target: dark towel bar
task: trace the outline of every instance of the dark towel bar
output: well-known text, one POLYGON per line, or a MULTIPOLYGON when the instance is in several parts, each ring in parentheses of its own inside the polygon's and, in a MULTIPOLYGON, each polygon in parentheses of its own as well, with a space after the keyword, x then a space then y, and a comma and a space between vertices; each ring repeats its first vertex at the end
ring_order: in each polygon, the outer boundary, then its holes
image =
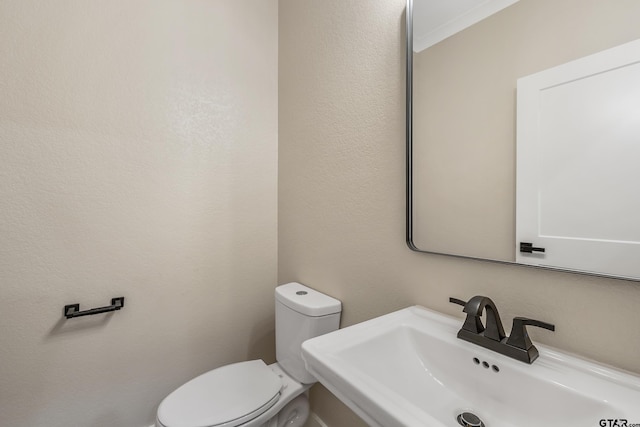
POLYGON ((112 298, 110 306, 99 307, 83 311, 80 311, 80 305, 78 304, 64 305, 64 316, 67 318, 71 318, 104 313, 119 310, 124 306, 124 297, 118 297, 116 298, 112 298))

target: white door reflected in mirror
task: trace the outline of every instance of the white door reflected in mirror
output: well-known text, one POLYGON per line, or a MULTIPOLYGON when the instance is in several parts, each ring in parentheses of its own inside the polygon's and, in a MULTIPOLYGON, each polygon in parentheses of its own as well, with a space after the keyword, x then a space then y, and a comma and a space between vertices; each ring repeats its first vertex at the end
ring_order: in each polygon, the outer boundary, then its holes
POLYGON ((640 39, 518 80, 517 123, 517 172, 516 261, 520 263, 568 269, 640 279, 640 225, 637 214, 640 210, 640 168, 637 163, 640 158, 640 39), (520 242, 528 242, 546 250, 530 253, 520 251, 520 242))

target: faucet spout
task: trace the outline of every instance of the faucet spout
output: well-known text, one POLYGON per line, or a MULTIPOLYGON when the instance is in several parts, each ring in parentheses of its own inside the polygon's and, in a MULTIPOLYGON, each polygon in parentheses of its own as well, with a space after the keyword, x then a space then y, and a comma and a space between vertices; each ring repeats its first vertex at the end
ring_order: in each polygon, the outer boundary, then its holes
POLYGON ((475 333, 481 333, 482 329, 478 330, 477 325, 483 326, 480 318, 485 310, 486 312, 486 324, 484 328, 484 337, 497 341, 501 341, 506 337, 499 313, 495 304, 491 299, 485 296, 475 296, 466 303, 463 312, 468 314, 462 329, 475 333))

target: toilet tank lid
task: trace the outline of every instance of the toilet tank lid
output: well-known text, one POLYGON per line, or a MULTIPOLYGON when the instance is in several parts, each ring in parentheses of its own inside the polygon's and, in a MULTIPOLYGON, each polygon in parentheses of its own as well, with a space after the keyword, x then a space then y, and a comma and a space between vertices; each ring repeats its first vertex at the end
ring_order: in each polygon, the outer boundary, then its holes
POLYGON ((316 317, 339 313, 341 312, 341 302, 336 299, 296 282, 292 282, 277 287, 275 292, 276 296, 276 300, 293 310, 308 316, 316 317))

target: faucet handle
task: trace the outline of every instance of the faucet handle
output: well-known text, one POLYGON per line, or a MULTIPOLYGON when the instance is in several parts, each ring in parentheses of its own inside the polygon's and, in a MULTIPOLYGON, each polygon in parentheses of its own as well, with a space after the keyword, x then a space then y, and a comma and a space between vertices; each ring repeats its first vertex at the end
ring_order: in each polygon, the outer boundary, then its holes
POLYGON ((523 317, 515 317, 513 320, 512 330, 510 335, 505 344, 507 344, 520 349, 527 350, 534 346, 530 339, 526 327, 527 325, 534 326, 550 330, 555 332, 555 325, 537 320, 523 317))
POLYGON ((460 305, 464 307, 465 305, 466 307, 467 302, 453 297, 450 297, 449 300, 450 303, 452 303, 460 305))

